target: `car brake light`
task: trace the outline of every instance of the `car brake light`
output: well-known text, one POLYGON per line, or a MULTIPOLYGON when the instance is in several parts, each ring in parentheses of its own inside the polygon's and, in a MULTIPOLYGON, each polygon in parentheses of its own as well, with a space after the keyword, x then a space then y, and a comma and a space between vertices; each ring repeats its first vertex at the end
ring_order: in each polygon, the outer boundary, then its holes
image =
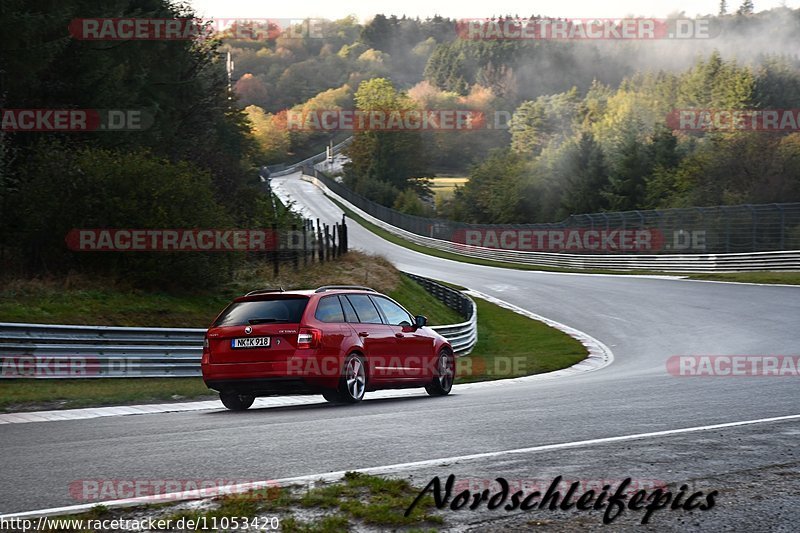
POLYGON ((320 343, 322 336, 321 330, 310 328, 300 328, 297 339, 297 348, 299 349, 316 348, 320 343))
POLYGON ((208 338, 204 336, 201 363, 202 364, 206 364, 209 362, 210 352, 210 344, 208 338))

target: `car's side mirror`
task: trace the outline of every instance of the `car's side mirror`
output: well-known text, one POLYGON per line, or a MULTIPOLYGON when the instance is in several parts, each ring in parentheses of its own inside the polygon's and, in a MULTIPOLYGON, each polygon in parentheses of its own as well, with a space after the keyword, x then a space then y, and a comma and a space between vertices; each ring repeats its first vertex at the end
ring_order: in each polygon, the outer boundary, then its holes
POLYGON ((427 325, 427 317, 421 315, 417 315, 415 318, 415 327, 417 328, 421 328, 427 325))

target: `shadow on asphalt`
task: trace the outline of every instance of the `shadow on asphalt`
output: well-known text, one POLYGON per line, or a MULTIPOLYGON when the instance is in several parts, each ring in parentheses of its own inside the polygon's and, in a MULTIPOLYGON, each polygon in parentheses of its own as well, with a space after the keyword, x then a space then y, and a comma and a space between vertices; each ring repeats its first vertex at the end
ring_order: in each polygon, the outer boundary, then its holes
MULTIPOLYGON (((424 392, 419 396, 407 396, 392 398, 383 398, 369 399, 368 397, 359 404, 333 404, 323 400, 318 403, 300 405, 284 406, 270 406, 251 408, 244 411, 230 411, 226 409, 220 403, 220 409, 211 411, 203 411, 202 416, 219 416, 223 415, 232 416, 240 416, 254 413, 265 412, 296 412, 315 411, 324 409, 349 410, 362 409, 372 405, 377 405, 389 403, 430 402, 439 400, 443 401, 448 397, 433 397, 427 396, 424 392)), ((459 395, 451 393, 452 398, 459 395)))

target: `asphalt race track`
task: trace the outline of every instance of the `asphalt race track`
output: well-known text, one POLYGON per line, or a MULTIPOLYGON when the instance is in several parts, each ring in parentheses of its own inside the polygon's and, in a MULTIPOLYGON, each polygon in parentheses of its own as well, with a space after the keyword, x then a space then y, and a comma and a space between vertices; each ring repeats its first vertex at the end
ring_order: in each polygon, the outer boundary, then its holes
MULTIPOLYGON (((667 372, 666 363, 672 355, 800 355, 800 287, 745 285, 630 276, 575 275, 518 271, 471 265, 434 258, 390 244, 350 221, 350 245, 386 256, 402 270, 467 286, 586 332, 611 347, 616 361, 602 370, 554 380, 458 391, 446 398, 430 399, 421 389, 419 396, 366 401, 356 407, 332 407, 320 399, 319 404, 251 410, 243 413, 207 411, 7 425, 0 427, 2 465, 0 514, 79 504, 67 491, 71 482, 84 479, 202 479, 215 478, 263 480, 441 459, 441 464, 408 465, 394 469, 423 485, 434 475, 476 479, 553 479, 644 479, 691 484, 702 491, 720 490, 716 508, 706 513, 697 512, 683 525, 680 511, 659 511, 650 523, 684 529, 794 529, 800 514, 796 506, 800 475, 800 418, 681 433, 674 430, 800 414, 800 380, 796 377, 674 377, 667 372), (664 431, 657 436, 459 460, 461 456, 664 431)), ((341 219, 341 213, 318 189, 294 176, 273 180, 278 194, 291 197, 311 215, 330 222, 341 219)), ((457 512, 452 519, 463 526, 479 524, 490 518, 505 519, 505 513, 483 509, 457 512)), ((509 527, 550 517, 541 510, 533 515, 513 518, 509 527)), ((601 526, 601 513, 578 517, 582 526, 601 526)))

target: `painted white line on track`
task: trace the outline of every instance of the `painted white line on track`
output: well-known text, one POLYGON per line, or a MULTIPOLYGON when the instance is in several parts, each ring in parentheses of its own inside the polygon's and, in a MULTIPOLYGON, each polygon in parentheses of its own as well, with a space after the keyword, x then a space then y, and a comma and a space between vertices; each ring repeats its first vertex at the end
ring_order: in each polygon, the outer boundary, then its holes
POLYGON ((652 432, 543 445, 508 450, 480 453, 389 465, 298 476, 273 480, 247 483, 204 489, 83 504, 0 515, 0 519, 29 519, 46 516, 75 514, 87 511, 100 504, 108 508, 117 508, 141 505, 202 499, 229 494, 239 494, 249 491, 272 487, 339 481, 348 471, 374 475, 389 474, 423 468, 445 466, 460 462, 488 459, 506 456, 575 448, 619 442, 637 440, 769 423, 800 420, 800 414, 674 429, 652 432))

